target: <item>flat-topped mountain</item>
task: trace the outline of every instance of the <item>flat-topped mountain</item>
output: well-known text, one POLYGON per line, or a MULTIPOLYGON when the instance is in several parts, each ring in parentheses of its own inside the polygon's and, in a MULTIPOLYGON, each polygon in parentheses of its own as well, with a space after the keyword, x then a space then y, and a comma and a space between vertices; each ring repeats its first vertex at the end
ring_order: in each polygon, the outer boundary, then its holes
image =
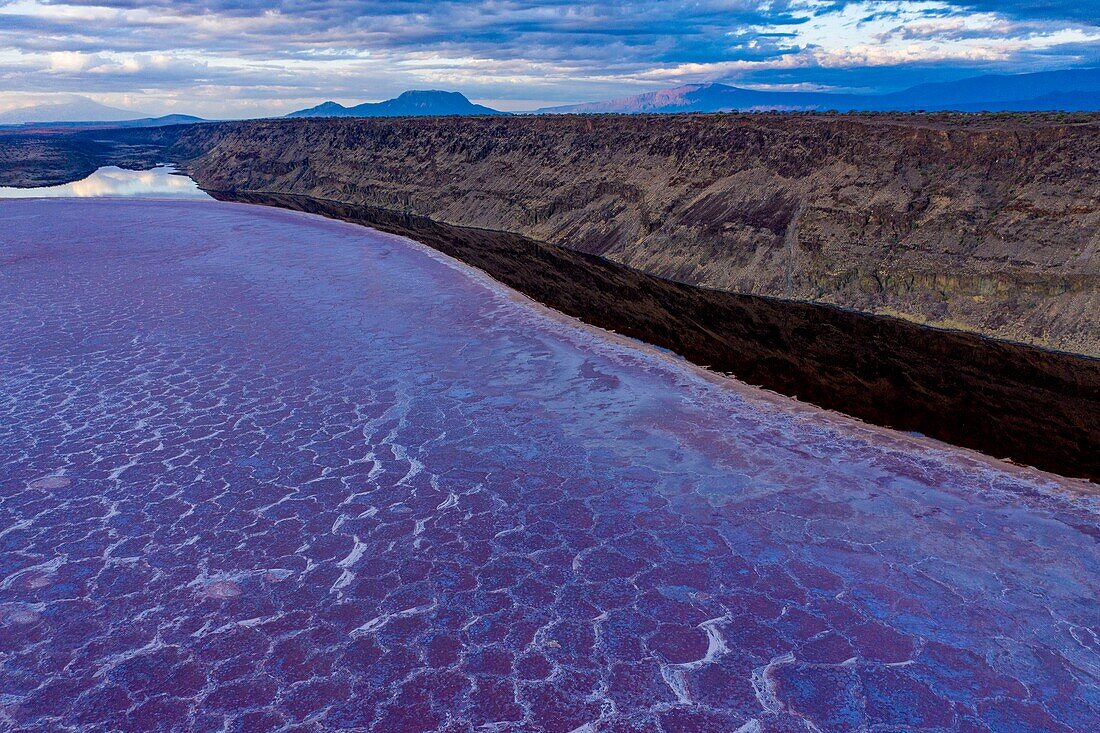
POLYGON ((945 111, 1100 111, 1100 69, 1075 69, 1069 70, 1011 75, 987 75, 949 82, 922 84, 902 91, 886 94, 847 94, 826 92, 753 90, 717 83, 693 84, 605 101, 539 109, 539 113, 594 114, 609 113, 633 114, 785 110, 818 111, 945 111))
POLYGON ((403 93, 396 98, 376 103, 365 103, 348 107, 332 101, 328 101, 314 107, 289 113, 286 117, 391 117, 504 115, 509 114, 485 106, 472 103, 462 93, 436 90, 411 90, 403 93))

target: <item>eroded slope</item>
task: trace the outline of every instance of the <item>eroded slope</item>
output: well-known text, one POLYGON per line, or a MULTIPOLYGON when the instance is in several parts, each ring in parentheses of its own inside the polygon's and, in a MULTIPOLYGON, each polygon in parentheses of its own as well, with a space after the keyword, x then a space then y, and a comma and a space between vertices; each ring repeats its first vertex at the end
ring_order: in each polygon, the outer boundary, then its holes
POLYGON ((1097 318, 1100 307, 1100 124, 1096 118, 913 116, 710 115, 698 116, 259 121, 190 129, 179 141, 186 151, 206 150, 189 168, 203 187, 293 193, 407 211, 448 223, 505 230, 594 254, 664 277, 711 288, 824 302, 1093 355, 1100 353, 1097 318))

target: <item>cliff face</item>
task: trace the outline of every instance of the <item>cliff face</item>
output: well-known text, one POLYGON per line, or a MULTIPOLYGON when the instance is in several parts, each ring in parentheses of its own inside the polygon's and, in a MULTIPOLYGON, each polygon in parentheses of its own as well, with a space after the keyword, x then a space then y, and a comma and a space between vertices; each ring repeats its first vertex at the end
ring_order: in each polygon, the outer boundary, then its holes
POLYGON ((585 321, 651 342, 747 381, 876 423, 918 432, 1072 476, 1100 477, 1095 447, 1100 439, 1100 358, 1100 333, 1098 291, 1100 116, 1061 122, 1050 117, 854 117, 732 116, 257 121, 66 135, 0 137, 0 181, 73 180, 88 166, 176 161, 219 198, 305 210, 410 236, 487 272, 505 284, 585 321), (898 319, 866 316, 874 311, 1067 350, 1062 354, 959 332, 938 331, 898 319))
POLYGON ((29 188, 62 184, 86 177, 104 165, 116 165, 121 167, 141 169, 151 167, 164 158, 163 143, 149 144, 139 142, 119 142, 95 139, 92 134, 74 134, 70 132, 0 131, 0 185, 29 188))
POLYGON ((452 224, 503 230, 588 253, 676 281, 730 291, 828 303, 1092 355, 1100 349, 1100 117, 1078 117, 1068 122, 1046 117, 942 117, 713 115, 693 116, 263 121, 194 127, 181 132, 176 149, 201 154, 186 166, 205 189, 292 193, 404 211, 452 224))

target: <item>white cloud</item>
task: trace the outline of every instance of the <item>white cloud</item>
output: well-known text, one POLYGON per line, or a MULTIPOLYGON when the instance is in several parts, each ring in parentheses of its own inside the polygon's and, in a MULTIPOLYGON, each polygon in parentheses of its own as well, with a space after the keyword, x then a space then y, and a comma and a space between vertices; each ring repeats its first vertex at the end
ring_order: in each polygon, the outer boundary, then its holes
POLYGON ((78 52, 58 51, 47 54, 46 58, 48 62, 47 70, 56 73, 68 73, 84 71, 100 63, 98 58, 92 55, 78 52))

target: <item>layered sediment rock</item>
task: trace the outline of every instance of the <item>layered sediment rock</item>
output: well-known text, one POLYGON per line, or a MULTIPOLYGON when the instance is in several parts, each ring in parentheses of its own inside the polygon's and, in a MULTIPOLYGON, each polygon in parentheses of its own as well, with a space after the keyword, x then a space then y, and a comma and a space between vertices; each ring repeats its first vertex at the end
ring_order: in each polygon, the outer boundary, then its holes
POLYGON ((825 303, 1094 356, 1100 348, 1100 117, 970 116, 686 115, 649 116, 356 120, 277 120, 190 127, 173 133, 176 157, 194 156, 187 169, 208 190, 290 193, 406 212, 450 224, 502 230, 609 259, 660 277, 713 289, 825 303))

